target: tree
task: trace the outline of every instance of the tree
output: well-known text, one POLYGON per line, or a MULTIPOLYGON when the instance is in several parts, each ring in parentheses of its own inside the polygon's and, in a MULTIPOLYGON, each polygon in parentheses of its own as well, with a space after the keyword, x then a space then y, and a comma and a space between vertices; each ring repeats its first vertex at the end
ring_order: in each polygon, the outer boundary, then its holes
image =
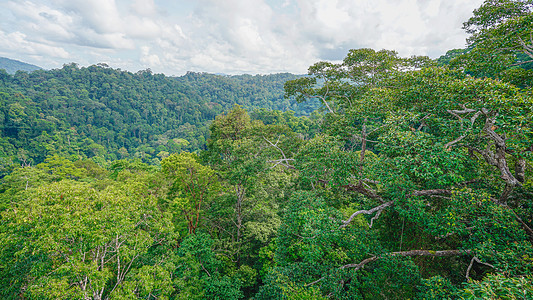
POLYGON ((199 234, 187 236, 181 244, 177 254, 178 258, 176 272, 178 276, 176 281, 177 299, 239 299, 243 297, 243 293, 240 289, 244 282, 240 280, 239 272, 235 272, 232 276, 224 275, 223 271, 227 268, 222 260, 218 259, 212 248, 214 242, 206 233, 199 233, 199 234))
POLYGON ((9 299, 19 295, 29 298, 50 299, 106 299, 110 297, 136 297, 142 295, 168 295, 172 292, 171 269, 153 254, 176 238, 169 215, 160 212, 156 204, 155 197, 145 194, 146 186, 138 180, 109 186, 102 190, 98 190, 85 183, 67 180, 43 185, 27 194, 27 198, 2 213, 2 223, 0 227, 0 271, 2 280, 0 294, 9 299))
MULTIPOLYGON (((407 63, 395 68, 358 68, 367 65, 367 55, 353 56, 359 51, 352 51, 344 61, 362 73, 345 71, 349 67, 320 62, 309 69, 311 78, 286 83, 290 95, 298 95, 304 99, 317 96, 330 103, 324 128, 327 134, 316 137, 299 150, 294 166, 301 172, 301 178, 309 183, 307 187, 332 199, 331 204, 346 211, 343 220, 331 213, 328 218, 338 221, 335 231, 353 227, 355 222, 366 215, 370 233, 377 241, 363 258, 353 257, 354 262, 333 267, 321 277, 298 281, 302 286, 318 285, 325 294, 336 281, 337 289, 348 289, 369 295, 367 279, 375 282, 388 271, 378 265, 394 258, 417 263, 412 272, 440 274, 444 276, 459 266, 466 278, 479 278, 491 271, 519 276, 530 273, 533 265, 519 258, 531 255, 533 237, 529 188, 523 184, 529 181, 529 173, 524 167, 531 158, 533 136, 530 132, 532 99, 527 92, 507 83, 491 79, 475 79, 460 71, 433 67, 429 64, 415 65, 412 60, 392 60, 407 63), (424 257, 440 257, 439 263, 424 261, 424 257), (310 86, 319 78, 324 82, 317 87, 310 86), (342 274, 338 272, 351 268, 354 273, 342 274), (365 277, 366 270, 376 270, 370 277, 365 277), (366 80, 359 80, 351 74, 360 74, 366 80), (346 200, 352 208, 350 213, 346 208, 346 200), (346 199, 346 192, 355 193, 346 199)), ((390 56, 383 56, 383 62, 372 65, 387 66, 390 56)), ((381 290, 394 283, 383 283, 381 290)), ((457 284, 461 278, 450 278, 457 284)), ((302 236, 302 241, 312 237, 302 236)))
POLYGON ((183 214, 186 220, 189 234, 195 233, 200 223, 201 214, 209 205, 215 195, 219 192, 220 188, 217 175, 211 168, 201 165, 197 160, 197 155, 187 152, 183 152, 179 154, 175 154, 163 159, 161 163, 163 172, 169 177, 172 182, 172 186, 169 191, 169 199, 171 208, 178 211, 183 214))
POLYGON ((531 64, 533 60, 533 40, 531 39, 533 14, 533 2, 529 0, 486 0, 483 5, 474 11, 472 16, 462 27, 471 35, 468 40, 469 49, 466 54, 456 58, 452 65, 462 66, 470 73, 480 77, 486 76, 499 78, 512 82, 517 85, 522 84, 531 85, 522 77, 531 78, 531 64))

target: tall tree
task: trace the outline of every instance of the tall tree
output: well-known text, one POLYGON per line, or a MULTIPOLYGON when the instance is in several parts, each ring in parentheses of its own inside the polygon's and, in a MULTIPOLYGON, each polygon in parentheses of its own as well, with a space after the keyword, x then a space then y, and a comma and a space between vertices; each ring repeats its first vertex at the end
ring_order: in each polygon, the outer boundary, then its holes
POLYGON ((161 163, 163 172, 170 178, 172 185, 169 191, 169 196, 170 208, 181 214, 185 217, 189 234, 195 233, 200 224, 201 215, 206 208, 210 205, 213 198, 220 190, 220 185, 215 171, 208 167, 200 164, 197 160, 197 155, 187 152, 183 152, 179 154, 174 154, 164 159, 161 163))
MULTIPOLYGON (((288 92, 303 98, 318 97, 331 101, 325 123, 326 135, 317 137, 302 147, 296 158, 295 167, 301 171, 301 178, 309 181, 308 187, 320 194, 341 198, 344 192, 356 193, 348 199, 351 212, 342 202, 335 207, 346 212, 343 220, 332 214, 328 217, 337 221, 339 232, 348 228, 375 236, 377 242, 363 259, 350 254, 346 259, 354 262, 331 267, 327 275, 299 281, 305 285, 318 285, 324 291, 352 290, 368 295, 366 279, 375 281, 388 272, 380 267, 394 259, 413 260, 421 273, 446 275, 459 267, 465 275, 463 281, 472 277, 480 279, 490 270, 518 278, 531 272, 533 265, 519 258, 533 254, 533 237, 530 200, 530 189, 525 186, 530 174, 524 166, 530 163, 533 142, 531 106, 532 100, 528 92, 506 83, 491 79, 475 79, 461 72, 433 67, 428 63, 421 67, 409 60, 400 68, 383 68, 376 77, 373 68, 363 70, 369 78, 380 78, 366 82, 356 80, 343 68, 333 68, 331 64, 320 64, 322 72, 318 75, 324 82, 316 86, 313 78, 287 82, 288 92), (368 216, 366 229, 354 225, 362 216, 368 216), (425 262, 424 257, 440 258, 438 264, 425 262), (341 273, 350 268, 354 273, 341 273)), ((366 56, 353 57, 353 50, 348 57, 351 66, 367 65, 366 56)), ((299 239, 292 244, 318 238, 293 232, 299 239)), ((403 297, 417 293, 404 284, 403 297)), ((296 259, 286 266, 294 267, 300 262, 296 259)), ((462 279, 451 277, 451 281, 457 283, 462 279)), ((397 277, 395 284, 403 285, 397 277)), ((316 65, 310 68, 312 76, 316 65)), ((343 293, 334 294, 342 299, 343 293)), ((389 61, 385 55, 383 65, 389 61)))
POLYGON ((504 79, 519 85, 531 86, 525 78, 531 79, 531 68, 533 60, 533 28, 532 24, 533 18, 533 2, 529 0, 486 0, 479 8, 474 11, 472 16, 462 27, 471 35, 468 39, 469 49, 466 54, 457 58, 454 64, 464 66, 469 73, 482 77, 486 76, 504 79))

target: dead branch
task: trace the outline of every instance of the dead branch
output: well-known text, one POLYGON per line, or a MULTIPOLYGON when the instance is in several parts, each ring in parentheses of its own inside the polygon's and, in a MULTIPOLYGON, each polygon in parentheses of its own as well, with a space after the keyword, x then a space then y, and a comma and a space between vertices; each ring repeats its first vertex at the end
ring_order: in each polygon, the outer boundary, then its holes
POLYGON ((433 114, 429 113, 419 120, 420 124, 421 123, 417 129, 417 131, 419 131, 425 126, 427 126, 427 123, 426 125, 425 120, 431 116, 433 114))
POLYGON ((470 124, 468 128, 464 133, 454 140, 450 142, 447 143, 444 147, 445 149, 449 148, 453 145, 467 137, 473 127, 473 125, 481 113, 481 111, 476 111, 472 109, 466 109, 462 110, 446 110, 450 113, 457 117, 461 122, 461 130, 462 128, 462 120, 464 119, 457 114, 465 113, 476 112, 470 119, 470 124))
POLYGON ((349 185, 345 185, 341 186, 343 187, 347 190, 357 192, 364 195, 365 196, 372 199, 378 200, 383 203, 385 203, 385 202, 382 197, 377 194, 373 189, 366 188, 361 184, 353 185, 355 184, 347 184, 349 185))
MULTIPOLYGON (((436 235, 435 240, 439 240, 444 239, 448 237, 456 234, 458 232, 451 232, 444 235, 438 236, 437 237, 436 235)), ((472 226, 470 227, 466 227, 465 229, 470 231, 471 230, 475 228, 476 227, 472 226)))
POLYGON ((529 63, 532 63, 533 61, 533 60, 527 60, 529 61, 525 61, 514 63, 509 66, 513 67, 511 66, 517 66, 529 63))
POLYGON ((522 47, 523 52, 530 57, 533 58, 533 47, 528 45, 523 41, 521 37, 517 37, 519 42, 522 47))
POLYGON ((489 117, 487 112, 483 113, 487 115, 487 118, 483 130, 488 137, 494 142, 495 152, 487 149, 481 153, 487 162, 492 165, 497 167, 500 171, 501 177, 506 183, 506 187, 500 198, 500 202, 505 202, 507 197, 515 186, 520 186, 523 184, 510 172, 505 153, 506 155, 506 138, 501 136, 494 131, 495 125, 495 120, 497 116, 497 113, 489 117))
POLYGON ((330 113, 335 114, 335 113, 331 108, 328 103, 326 99, 326 97, 329 92, 329 87, 326 83, 326 91, 324 94, 324 96, 318 95, 311 95, 307 93, 303 93, 303 95, 311 99, 313 98, 317 98, 321 100, 324 104, 330 113))
POLYGON ((521 225, 528 235, 530 239, 530 241, 533 241, 533 229, 530 228, 518 215, 512 208, 507 205, 503 204, 499 204, 507 208, 512 212, 516 219, 521 225))
POLYGON ((274 165, 269 168, 272 169, 276 167, 277 165, 281 165, 289 169, 296 169, 294 166, 290 165, 287 163, 286 162, 290 161, 294 161, 294 159, 280 159, 276 160, 270 160, 266 162, 270 163, 274 163, 274 165))

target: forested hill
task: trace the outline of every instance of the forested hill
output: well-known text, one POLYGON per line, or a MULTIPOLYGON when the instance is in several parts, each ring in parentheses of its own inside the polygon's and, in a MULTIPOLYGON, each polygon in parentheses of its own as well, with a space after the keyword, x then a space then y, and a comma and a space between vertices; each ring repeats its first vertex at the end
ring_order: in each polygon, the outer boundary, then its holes
POLYGON ((486 0, 464 26, 470 36, 467 50, 452 50, 439 61, 413 56, 405 59, 392 50, 352 49, 341 62, 318 62, 310 66, 308 76, 279 75, 231 77, 192 73, 175 78, 144 71, 133 73, 112 69, 104 65, 81 68, 73 64, 51 71, 0 73, 0 299, 65 299, 272 300, 301 299, 324 300, 381 299, 533 299, 533 70, 527 66, 533 59, 533 7, 528 0, 486 0), (315 101, 318 97, 325 111, 304 116, 269 109, 295 109, 300 114, 308 113, 307 108, 290 103, 315 101))
POLYGON ((16 73, 18 71, 25 71, 30 72, 32 71, 41 69, 41 68, 35 65, 30 64, 11 59, 3 57, 0 57, 0 69, 4 69, 7 73, 12 74, 16 73))
POLYGON ((51 71, 39 70, 31 73, 21 72, 11 75, 4 72, 0 73, 0 156, 4 166, 15 162, 25 164, 42 162, 47 155, 55 154, 70 155, 76 154, 88 157, 98 156, 108 159, 116 159, 137 157, 148 163, 162 152, 192 151, 200 149, 205 143, 208 133, 209 122, 217 115, 232 108, 236 103, 250 110, 261 108, 269 110, 294 111, 296 115, 308 115, 318 107, 317 102, 300 104, 284 99, 283 83, 298 77, 292 74, 224 76, 201 73, 189 73, 180 77, 169 77, 146 70, 133 73, 111 68, 104 64, 80 68, 74 63, 51 71))

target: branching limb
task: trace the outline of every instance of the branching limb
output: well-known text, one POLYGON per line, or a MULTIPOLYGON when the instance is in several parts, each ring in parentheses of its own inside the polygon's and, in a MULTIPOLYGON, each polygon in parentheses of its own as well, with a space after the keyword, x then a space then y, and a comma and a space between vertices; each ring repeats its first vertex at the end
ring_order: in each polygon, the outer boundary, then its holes
MULTIPOLYGON (((424 256, 433 257, 443 257, 464 255, 471 254, 472 250, 441 250, 437 251, 427 250, 410 250, 408 251, 401 251, 397 252, 387 253, 380 255, 370 257, 358 263, 344 265, 338 268, 340 270, 352 268, 356 271, 362 268, 367 264, 376 261, 385 257, 401 256, 406 257, 424 256)), ((307 286, 313 285, 325 279, 327 277, 323 277, 306 285, 307 286)))
MULTIPOLYGON (((436 235, 435 240, 439 240, 444 239, 448 237, 456 234, 458 232, 451 232, 444 235, 438 236, 437 237, 436 235)), ((471 230, 475 228, 476 227, 472 226, 470 227, 466 227, 465 229, 470 231, 471 230)))
POLYGON ((526 44, 521 37, 517 37, 519 42, 522 47, 522 49, 524 53, 532 58, 533 58, 533 47, 526 44))
POLYGON ((356 264, 348 264, 341 267, 339 269, 353 268, 357 271, 369 263, 380 259, 384 257, 391 256, 401 256, 410 257, 421 256, 440 257, 455 256, 469 254, 471 253, 471 250, 442 250, 438 251, 426 250, 411 250, 407 251, 394 252, 368 258, 356 264))
POLYGON ((506 205, 502 205, 507 208, 512 212, 515 217, 515 218, 521 225, 528 235, 531 241, 533 242, 533 229, 528 226, 512 208, 506 205))
MULTIPOLYGON (((453 145, 464 139, 464 138, 468 136, 473 127, 473 125, 478 117, 480 116, 481 112, 482 111, 476 111, 476 112, 470 119, 470 124, 467 130, 460 136, 454 140, 446 144, 444 147, 446 149, 450 148, 453 145)), ((464 110, 448 110, 448 112, 459 118, 462 124, 462 118, 457 114, 475 112, 475 110, 465 108, 464 110)))
POLYGON ((515 186, 522 186, 521 182, 510 172, 506 157, 506 138, 501 136, 494 131, 495 125, 495 121, 497 114, 489 117, 487 112, 483 113, 487 115, 487 118, 483 130, 490 139, 494 141, 495 150, 494 154, 488 149, 482 153, 482 154, 488 163, 494 165, 500 170, 501 178, 505 181, 506 185, 505 189, 500 198, 501 203, 506 201, 507 197, 515 186))
POLYGON ((421 123, 417 129, 417 131, 419 131, 425 126, 427 126, 427 123, 426 125, 425 120, 431 116, 433 114, 429 113, 419 120, 420 124, 421 123))
POLYGON ((450 196, 452 195, 452 191, 451 190, 441 189, 435 189, 433 190, 423 190, 415 191, 408 195, 409 196, 423 196, 442 195, 446 195, 450 196))
POLYGON ((270 160, 266 162, 273 163, 275 164, 271 167, 271 169, 278 165, 282 165, 290 169, 295 169, 295 167, 291 165, 288 164, 289 161, 293 161, 295 160, 291 158, 287 158, 284 152, 278 145, 280 139, 280 135, 275 143, 273 143, 265 137, 263 135, 263 139, 269 144, 280 152, 282 156, 282 158, 277 160, 270 160))
POLYGON ((319 95, 311 95, 307 93, 302 93, 304 96, 311 99, 314 98, 320 99, 324 104, 330 113, 335 114, 335 113, 329 105, 326 99, 326 97, 329 92, 329 85, 328 87, 326 83, 326 91, 323 96, 319 95))
POLYGON ((475 256, 474 256, 471 261, 467 269, 466 274, 465 276, 467 280, 471 278, 470 277, 469 275, 474 262, 474 261, 476 262, 490 267, 495 269, 497 268, 488 263, 485 263, 481 261, 475 256))
POLYGON ((374 190, 369 188, 365 188, 362 184, 356 184, 358 185, 352 184, 348 184, 348 185, 341 186, 347 189, 347 190, 357 192, 369 198, 377 200, 383 203, 385 203, 385 202, 382 197, 377 194, 374 190))
POLYGON ((510 65, 511 67, 516 66, 522 65, 525 64, 532 63, 533 61, 533 60, 526 60, 528 61, 517 62, 519 63, 514 63, 510 65))
POLYGON ((369 227, 372 227, 373 223, 374 220, 378 218, 381 213, 382 210, 394 204, 394 201, 390 201, 383 204, 368 210, 360 210, 356 212, 355 212, 346 220, 341 222, 344 223, 338 228, 344 228, 348 226, 353 220, 357 215, 364 214, 371 214, 376 213, 376 215, 371 219, 371 223, 369 227))
POLYGON ((276 167, 277 165, 281 165, 289 169, 297 169, 293 166, 288 164, 287 162, 290 161, 294 161, 294 159, 281 159, 277 160, 270 160, 266 162, 270 163, 274 163, 274 165, 269 168, 272 169, 276 167))

